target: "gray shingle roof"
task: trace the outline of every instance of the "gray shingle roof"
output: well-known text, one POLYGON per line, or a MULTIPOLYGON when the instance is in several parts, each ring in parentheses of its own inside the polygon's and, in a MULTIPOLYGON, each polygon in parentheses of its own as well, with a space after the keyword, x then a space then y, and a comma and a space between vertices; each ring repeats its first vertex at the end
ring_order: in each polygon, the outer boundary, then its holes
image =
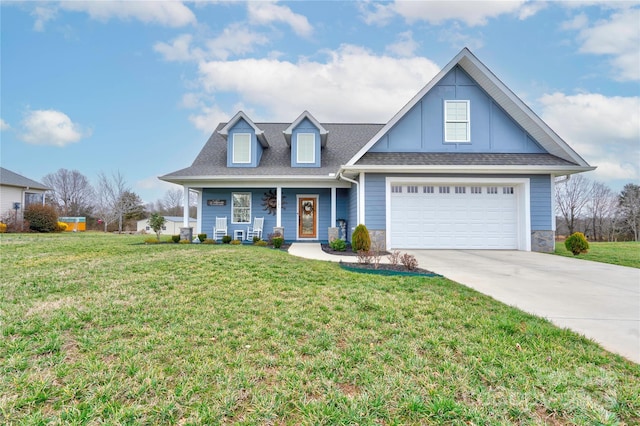
POLYGON ((291 123, 255 123, 264 133, 270 147, 264 150, 258 167, 252 168, 227 167, 227 142, 218 132, 226 123, 221 123, 213 133, 191 166, 162 176, 162 178, 183 177, 247 176, 283 176, 287 175, 326 176, 330 173, 337 173, 341 165, 343 165, 379 131, 385 125, 381 124, 321 124, 328 132, 328 138, 327 143, 321 154, 321 167, 315 168, 291 168, 291 149, 286 143, 283 132, 291 123))
POLYGON ((487 166, 496 165, 519 166, 577 166, 575 164, 550 154, 493 153, 387 153, 367 152, 355 165, 400 165, 413 166, 432 165, 441 166, 452 165, 487 166))
POLYGON ((0 184, 8 186, 12 186, 17 187, 44 190, 50 189, 43 184, 36 181, 23 176, 9 170, 5 168, 0 167, 0 184))

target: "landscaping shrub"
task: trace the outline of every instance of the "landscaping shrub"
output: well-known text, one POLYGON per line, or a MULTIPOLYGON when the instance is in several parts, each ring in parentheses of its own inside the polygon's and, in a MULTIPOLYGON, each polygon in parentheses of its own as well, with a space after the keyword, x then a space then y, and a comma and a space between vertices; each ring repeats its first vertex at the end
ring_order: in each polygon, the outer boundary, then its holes
POLYGON ((208 239, 208 238, 203 241, 203 244, 216 244, 216 241, 212 239, 208 239))
POLYGON ((228 235, 226 235, 222 237, 222 243, 224 244, 228 244, 232 241, 232 237, 228 235))
POLYGON ((273 237, 272 240, 274 248, 279 249, 282 245, 284 242, 284 238, 282 237, 273 237))
POLYGON ((565 247, 576 256, 580 254, 580 253, 584 253, 588 252, 589 246, 588 242, 584 234, 579 232, 575 232, 565 240, 565 247))
POLYGON ((172 235, 171 237, 171 241, 174 243, 178 243, 180 240, 180 235, 172 235))
POLYGON ((7 229, 7 225, 3 223, 0 223, 0 233, 6 233, 7 229))
POLYGON ((418 262, 415 256, 405 253, 400 257, 401 263, 405 266, 407 270, 412 271, 418 268, 418 262))
POLYGON ((68 226, 66 223, 62 222, 57 222, 56 231, 57 232, 62 232, 66 231, 68 226))
POLYGON ((27 207, 24 212, 24 219, 29 222, 29 228, 34 231, 44 233, 55 232, 57 229, 58 219, 58 215, 54 207, 47 205, 32 204, 27 207))
POLYGON ((260 240, 254 243, 257 246, 261 247, 265 247, 269 244, 267 242, 263 240, 260 240))
POLYGON ((180 239, 179 244, 192 244, 190 243, 192 242, 187 239, 183 240, 181 240, 180 239))
POLYGON ((399 250, 395 250, 386 257, 389 259, 391 265, 398 265, 398 264, 400 261, 401 253, 399 250))
POLYGON ((255 244, 260 241, 261 241, 260 237, 257 236, 253 236, 252 240, 254 244, 255 244))
POLYGON ((243 243, 239 240, 233 240, 228 244, 235 245, 240 245, 243 243))
POLYGON ((153 213, 150 217, 149 220, 149 224, 151 228, 156 234, 158 242, 160 241, 160 235, 162 231, 162 228, 166 222, 166 221, 165 217, 157 213, 153 213))
POLYGON ((346 243, 344 240, 340 239, 335 239, 329 243, 329 247, 330 246, 332 250, 339 251, 341 252, 346 250, 346 243))
POLYGON ((207 234, 205 233, 200 233, 197 235, 200 242, 204 242, 207 238, 207 234))
POLYGON ((369 251, 371 247, 371 241, 369 233, 365 225, 359 224, 355 229, 352 236, 351 242, 352 250, 357 253, 361 251, 369 251))
POLYGON ((368 250, 359 250, 357 253, 358 263, 367 265, 371 263, 374 257, 372 252, 368 250))
POLYGON ((149 237, 151 238, 147 238, 144 240, 146 244, 157 244, 160 242, 156 239, 158 238, 153 238, 149 237))

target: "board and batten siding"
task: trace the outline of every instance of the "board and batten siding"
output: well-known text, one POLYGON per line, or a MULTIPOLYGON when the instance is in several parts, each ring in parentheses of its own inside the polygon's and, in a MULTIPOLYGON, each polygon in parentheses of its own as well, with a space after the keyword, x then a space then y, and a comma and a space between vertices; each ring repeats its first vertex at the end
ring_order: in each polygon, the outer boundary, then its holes
POLYGON ((385 181, 386 175, 380 174, 373 174, 367 173, 365 181, 365 204, 366 208, 365 215, 365 224, 369 230, 385 230, 386 226, 386 194, 385 181))
POLYGON ((552 211, 553 205, 552 201, 554 194, 551 193, 552 186, 551 181, 552 177, 549 175, 534 175, 530 177, 530 194, 531 216, 531 231, 542 230, 552 230, 552 224, 554 212, 552 211))

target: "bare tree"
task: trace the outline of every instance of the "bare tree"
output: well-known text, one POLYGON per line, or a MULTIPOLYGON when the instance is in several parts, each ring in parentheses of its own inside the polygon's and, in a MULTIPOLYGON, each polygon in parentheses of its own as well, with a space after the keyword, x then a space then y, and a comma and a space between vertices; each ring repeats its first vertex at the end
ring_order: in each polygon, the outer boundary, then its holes
POLYGON ((42 180, 45 185, 52 189, 46 194, 51 203, 56 206, 60 214, 64 216, 84 216, 90 213, 94 199, 95 192, 88 179, 81 173, 77 170, 69 170, 62 168, 56 172, 45 175, 42 180))
MULTIPOLYGON (((99 197, 103 202, 103 207, 109 211, 108 216, 118 221, 118 232, 122 232, 123 228, 123 223, 126 215, 134 213, 142 208, 142 202, 139 196, 131 191, 121 173, 118 171, 108 176, 102 172, 99 173, 98 178, 99 182, 98 187, 99 197)), ((105 230, 107 225, 105 224, 105 230)))
POLYGON ((574 175, 556 185, 556 205, 558 212, 564 220, 568 229, 570 235, 576 231, 577 220, 581 215, 589 199, 589 181, 581 175, 574 175))
POLYGON ((615 204, 611 202, 614 200, 612 189, 600 182, 593 182, 590 189, 589 196, 590 199, 587 208, 593 234, 591 240, 605 239, 605 223, 610 216, 614 213, 615 204))
POLYGON ((639 241, 640 221, 640 186, 632 183, 630 183, 625 185, 619 196, 619 206, 621 218, 627 228, 633 235, 635 241, 639 241))
POLYGON ((178 189, 170 189, 172 190, 167 190, 163 198, 162 203, 164 212, 168 215, 178 216, 182 215, 183 211, 183 204, 184 194, 182 190, 178 189))

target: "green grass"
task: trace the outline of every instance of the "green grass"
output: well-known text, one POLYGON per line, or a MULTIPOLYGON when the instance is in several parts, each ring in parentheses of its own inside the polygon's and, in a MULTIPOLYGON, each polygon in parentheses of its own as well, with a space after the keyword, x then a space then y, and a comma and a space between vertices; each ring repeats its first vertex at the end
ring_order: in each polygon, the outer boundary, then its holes
POLYGON ((0 424, 261 424, 285 425, 386 424, 582 424, 631 425, 640 423, 640 367, 571 332, 497 302, 474 291, 443 278, 388 277, 347 272, 335 264, 300 259, 270 248, 221 245, 136 244, 144 237, 91 234, 24 235, 4 234, 0 238, 0 424))
POLYGON ((640 268, 640 242, 589 242, 590 247, 588 252, 575 256, 564 247, 564 242, 556 242, 555 254, 558 255, 618 265, 640 268))

